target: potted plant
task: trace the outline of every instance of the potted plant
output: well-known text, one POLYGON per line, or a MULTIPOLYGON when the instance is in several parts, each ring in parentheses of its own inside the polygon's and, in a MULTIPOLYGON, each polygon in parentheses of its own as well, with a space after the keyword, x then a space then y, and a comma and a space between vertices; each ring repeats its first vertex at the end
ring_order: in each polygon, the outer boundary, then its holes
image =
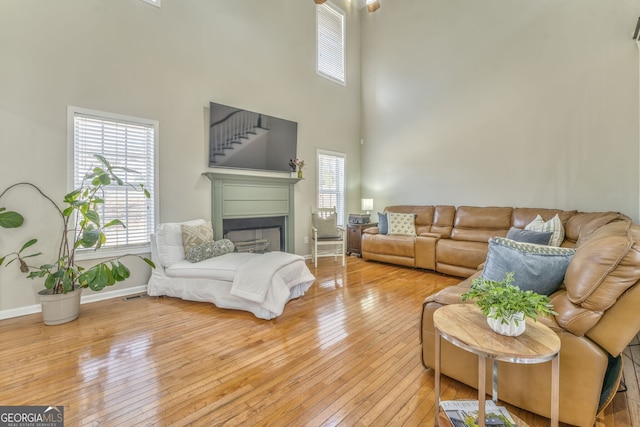
MULTIPOLYGON (((52 204, 61 221, 62 231, 57 258, 53 262, 36 266, 27 265, 26 259, 41 254, 35 253, 25 255, 23 251, 37 243, 36 239, 29 240, 17 251, 0 258, 0 266, 6 261, 8 265, 17 260, 22 272, 28 273, 27 278, 44 278, 45 289, 39 292, 42 308, 44 323, 49 325, 68 322, 78 317, 82 289, 87 288, 98 291, 122 281, 130 276, 130 270, 119 260, 127 255, 116 257, 86 268, 77 264, 76 257, 77 251, 83 249, 99 249, 106 241, 105 230, 111 227, 126 227, 120 219, 114 219, 102 224, 98 208, 104 203, 103 194, 105 187, 112 185, 133 185, 124 182, 115 173, 119 171, 136 172, 126 168, 111 165, 107 159, 100 155, 94 155, 100 164, 86 173, 80 186, 64 196, 62 209, 35 184, 24 182, 14 184, 1 193, 0 197, 13 188, 25 186, 30 187, 52 204)), ((150 194, 141 183, 138 188, 149 198, 150 194)), ((152 267, 156 266, 147 258, 137 256, 152 267)))
POLYGON ((529 290, 524 291, 514 285, 514 273, 510 272, 505 275, 504 280, 499 282, 485 279, 481 276, 473 280, 469 291, 462 295, 462 300, 475 299, 483 314, 487 317, 487 321, 493 330, 503 335, 516 336, 524 332, 526 323, 524 317, 529 317, 537 321, 538 314, 547 315, 553 315, 557 314, 554 310, 549 298, 529 290))

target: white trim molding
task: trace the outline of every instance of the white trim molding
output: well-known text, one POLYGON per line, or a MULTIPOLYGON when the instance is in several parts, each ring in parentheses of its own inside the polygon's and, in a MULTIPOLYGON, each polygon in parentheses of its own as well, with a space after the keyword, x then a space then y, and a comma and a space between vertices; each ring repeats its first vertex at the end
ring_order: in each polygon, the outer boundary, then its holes
MULTIPOLYGON (((110 291, 104 291, 87 295, 83 295, 81 299, 81 304, 85 304, 114 298, 130 296, 142 293, 146 295, 147 289, 147 284, 143 285, 110 291)), ((0 310, 0 320, 18 317, 42 312, 40 303, 35 305, 26 306, 14 309, 0 310)))

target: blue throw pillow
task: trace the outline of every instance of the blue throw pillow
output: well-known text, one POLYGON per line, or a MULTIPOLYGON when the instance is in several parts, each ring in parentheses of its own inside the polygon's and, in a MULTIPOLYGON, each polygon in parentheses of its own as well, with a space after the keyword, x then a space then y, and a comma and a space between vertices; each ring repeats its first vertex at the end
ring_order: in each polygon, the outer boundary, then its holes
POLYGON ((524 243, 508 239, 496 237, 489 240, 489 248, 482 276, 487 280, 498 281, 503 281, 507 272, 514 272, 514 285, 524 290, 529 290, 544 295, 549 295, 557 290, 563 281, 568 266, 575 253, 574 249, 524 243))
POLYGON ((388 234, 388 218, 386 213, 378 213, 378 222, 379 234, 384 234, 384 235, 388 234))
POLYGON ((553 232, 543 232, 520 229, 513 227, 511 227, 505 238, 521 242, 544 245, 549 245, 553 232))

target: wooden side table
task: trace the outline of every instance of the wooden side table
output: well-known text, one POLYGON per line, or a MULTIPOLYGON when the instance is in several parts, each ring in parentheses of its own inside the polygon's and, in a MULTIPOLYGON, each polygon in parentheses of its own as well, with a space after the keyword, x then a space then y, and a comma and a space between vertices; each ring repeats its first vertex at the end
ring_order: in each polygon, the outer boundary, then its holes
POLYGON ((358 254, 356 255, 361 256, 361 244, 362 234, 366 228, 373 227, 379 225, 376 223, 369 223, 367 224, 349 224, 347 227, 347 249, 346 251, 347 255, 351 255, 353 253, 358 254))
POLYGON ((478 375, 478 426, 485 426, 486 376, 486 358, 493 359, 492 398, 497 404, 498 398, 498 361, 527 364, 543 363, 548 361, 552 362, 551 377, 551 426, 557 427, 559 422, 559 361, 560 339, 552 330, 540 323, 527 318, 526 331, 518 337, 509 337, 498 334, 491 330, 478 306, 474 304, 454 304, 438 308, 433 315, 435 330, 435 381, 436 409, 435 425, 439 426, 440 387, 441 337, 458 347, 478 355, 479 360, 478 375))

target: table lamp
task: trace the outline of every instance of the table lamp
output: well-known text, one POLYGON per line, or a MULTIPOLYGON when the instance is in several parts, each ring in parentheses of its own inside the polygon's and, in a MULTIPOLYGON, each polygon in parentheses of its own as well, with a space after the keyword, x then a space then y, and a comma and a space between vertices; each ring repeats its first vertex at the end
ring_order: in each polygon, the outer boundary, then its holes
POLYGON ((373 210, 373 199, 368 198, 364 198, 362 199, 361 200, 361 208, 362 210, 367 212, 367 214, 370 214, 370 210, 373 210))

